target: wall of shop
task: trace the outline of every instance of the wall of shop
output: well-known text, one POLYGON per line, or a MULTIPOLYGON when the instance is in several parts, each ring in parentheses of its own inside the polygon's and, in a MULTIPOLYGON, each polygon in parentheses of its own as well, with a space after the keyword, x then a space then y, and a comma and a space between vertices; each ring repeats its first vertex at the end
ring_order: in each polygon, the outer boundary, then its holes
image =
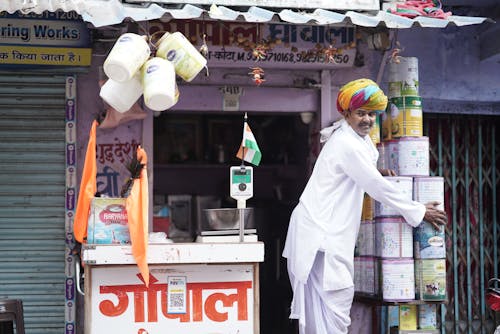
MULTIPOLYGON (((180 101, 170 112, 189 114, 192 110, 221 113, 223 97, 220 88, 224 86, 241 86, 244 92, 240 100, 240 110, 260 113, 315 112, 317 116, 311 126, 312 132, 338 118, 335 105, 337 91, 345 82, 362 77, 376 78, 387 57, 383 52, 369 49, 361 40, 358 46, 363 58, 363 65, 325 71, 297 69, 292 68, 276 70, 263 66, 266 72, 266 82, 258 87, 251 80, 247 68, 209 68, 209 76, 202 72, 192 83, 180 83, 180 101), (302 98, 297 98, 299 91, 302 98)), ((495 62, 480 62, 479 57, 479 42, 475 36, 481 27, 474 27, 399 30, 396 36, 402 48, 401 56, 419 57, 420 94, 423 99, 424 113, 499 113, 498 108, 500 97, 496 90, 499 65, 495 62)), ((104 55, 94 57, 90 72, 78 76, 78 162, 80 176, 91 120, 105 108, 99 96, 99 67, 104 60, 104 55)), ((107 180, 112 180, 112 174, 122 162, 116 152, 134 147, 134 143, 142 142, 145 135, 142 122, 135 120, 113 129, 98 130, 98 145, 101 144, 101 163, 109 166, 110 175, 100 175, 107 180), (105 148, 113 150, 109 156, 104 152, 105 148)), ((352 333, 369 333, 371 310, 362 305, 354 305, 352 333)), ((385 75, 381 77, 381 86, 386 89, 387 79, 385 75)), ((149 124, 155 121, 152 117, 149 124)))
POLYGON ((474 112, 499 114, 500 94, 498 90, 498 76, 500 72, 500 64, 493 60, 480 61, 480 32, 489 27, 489 22, 480 26, 454 27, 449 27, 445 29, 431 29, 417 28, 399 31, 398 36, 402 50, 402 55, 419 57, 419 69, 420 91, 424 105, 424 112, 469 113, 474 112), (457 102, 463 102, 461 107, 457 102), (449 109, 449 104, 455 107, 449 109))

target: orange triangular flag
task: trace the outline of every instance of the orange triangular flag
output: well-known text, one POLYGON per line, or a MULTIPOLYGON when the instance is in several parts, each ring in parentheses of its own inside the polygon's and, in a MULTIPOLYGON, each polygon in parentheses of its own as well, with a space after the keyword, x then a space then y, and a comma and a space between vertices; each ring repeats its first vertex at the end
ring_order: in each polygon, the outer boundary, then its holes
POLYGON ((132 247, 132 253, 139 268, 141 274, 147 287, 149 286, 149 272, 147 260, 148 232, 149 232, 148 223, 148 202, 149 196, 148 192, 147 163, 147 156, 145 151, 141 147, 137 147, 137 157, 141 164, 146 165, 142 168, 139 180, 135 178, 129 195, 126 200, 126 206, 128 218, 129 229, 132 247))
POLYGON ((95 194, 97 189, 96 182, 96 129, 98 124, 96 120, 94 120, 91 127, 83 171, 80 186, 78 199, 73 226, 73 231, 75 238, 78 242, 83 243, 87 236, 87 229, 90 207, 91 201, 95 194))

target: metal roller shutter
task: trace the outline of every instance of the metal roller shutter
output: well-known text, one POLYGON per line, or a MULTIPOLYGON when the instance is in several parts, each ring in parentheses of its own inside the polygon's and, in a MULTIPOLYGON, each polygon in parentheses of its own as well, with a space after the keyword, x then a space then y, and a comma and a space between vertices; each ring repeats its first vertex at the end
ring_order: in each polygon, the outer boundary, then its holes
POLYGON ((0 72, 0 297, 23 300, 26 334, 51 333, 64 333, 65 319, 65 109, 65 75, 36 74, 30 73, 22 74, 0 72))

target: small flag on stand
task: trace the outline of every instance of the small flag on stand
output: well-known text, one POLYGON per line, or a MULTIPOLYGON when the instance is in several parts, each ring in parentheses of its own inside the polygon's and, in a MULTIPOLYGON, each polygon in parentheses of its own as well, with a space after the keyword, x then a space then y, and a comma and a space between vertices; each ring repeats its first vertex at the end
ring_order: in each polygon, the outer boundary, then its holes
POLYGON ((262 155, 259 148, 255 138, 247 122, 247 116, 246 112, 244 118, 243 137, 242 142, 240 147, 236 155, 238 158, 248 162, 256 166, 258 166, 261 160, 262 155))

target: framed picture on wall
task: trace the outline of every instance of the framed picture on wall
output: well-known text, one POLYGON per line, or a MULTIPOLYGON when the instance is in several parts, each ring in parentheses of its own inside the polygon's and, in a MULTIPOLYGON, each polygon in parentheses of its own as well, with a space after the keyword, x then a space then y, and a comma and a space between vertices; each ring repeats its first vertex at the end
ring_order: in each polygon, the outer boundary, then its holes
POLYGON ((156 163, 162 164, 167 163, 199 162, 202 158, 201 135, 201 121, 199 117, 195 117, 171 118, 167 117, 161 120, 163 123, 154 143, 156 156, 156 163))
POLYGON ((230 157, 235 155, 240 145, 242 138, 242 126, 240 120, 222 119, 210 119, 207 124, 208 126, 208 143, 209 149, 212 153, 212 162, 223 163, 231 160, 230 157))

